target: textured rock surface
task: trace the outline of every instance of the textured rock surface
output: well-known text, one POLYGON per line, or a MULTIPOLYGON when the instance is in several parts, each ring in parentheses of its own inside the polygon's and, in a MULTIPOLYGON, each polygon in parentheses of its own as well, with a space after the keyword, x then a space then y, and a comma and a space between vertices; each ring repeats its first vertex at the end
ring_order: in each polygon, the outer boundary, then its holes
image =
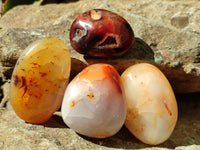
MULTIPOLYGON (((1 61, 3 66, 2 70, 4 78, 10 78, 16 60, 25 47, 40 37, 48 36, 52 36, 60 38, 66 42, 70 49, 72 57, 82 61, 72 61, 76 64, 85 63, 94 63, 102 61, 110 63, 119 68, 118 70, 122 71, 126 68, 134 63, 139 62, 135 59, 150 61, 157 64, 167 76, 176 92, 180 92, 184 93, 189 92, 200 92, 200 45, 200 12, 199 7, 200 3, 198 0, 194 1, 172 1, 168 0, 162 1, 151 0, 143 1, 130 1, 128 0, 122 3, 120 0, 116 1, 96 1, 83 0, 75 2, 62 4, 52 4, 41 6, 17 6, 0 19, 0 26, 2 29, 0 32, 0 53, 1 61), (104 8, 116 12, 125 18, 131 25, 136 34, 137 39, 131 51, 122 58, 113 60, 99 60, 85 59, 71 48, 69 41, 69 29, 72 22, 79 14, 93 8, 104 8)), ((78 72, 81 71, 77 69, 74 71, 78 72)))
POLYGON ((148 149, 155 150, 159 148, 165 150, 177 148, 175 149, 180 150, 186 150, 184 149, 193 150, 191 149, 198 150, 200 147, 200 100, 198 94, 193 94, 191 95, 181 95, 177 96, 179 107, 179 119, 176 127, 173 133, 169 139, 164 143, 160 145, 153 147, 149 145, 146 145, 137 140, 134 136, 132 136, 128 130, 124 126, 115 136, 105 139, 99 139, 89 138, 79 135, 72 130, 67 127, 63 122, 59 111, 55 113, 51 119, 47 123, 40 125, 34 125, 26 123, 22 120, 17 117, 8 102, 7 108, 0 108, 0 150, 13 149, 17 150, 26 149, 50 149, 54 150, 59 149, 63 150, 84 149, 97 149, 102 150, 113 149, 142 149, 146 148, 148 149))
POLYGON ((2 93, 3 97, 1 101, 0 102, 0 108, 4 107, 9 100, 10 96, 9 89, 10 91, 10 82, 9 81, 5 83, 2 85, 2 88, 3 92, 2 93))
MULTIPOLYGON (((5 81, 9 80, 11 76, 13 68, 21 52, 32 42, 41 37, 52 36, 62 39, 68 46, 71 52, 72 60, 72 72, 71 77, 74 76, 88 64, 99 62, 105 62, 113 64, 120 73, 127 67, 135 63, 143 61, 147 61, 156 65, 163 71, 170 81, 175 91, 184 93, 191 92, 200 92, 200 0, 147 0, 143 1, 139 0, 130 0, 122 1, 118 0, 112 1, 105 0, 101 1, 95 0, 75 0, 62 4, 50 4, 42 6, 31 6, 33 5, 18 6, 11 10, 4 16, 0 20, 0 77, 5 81), (69 29, 72 22, 79 14, 92 8, 104 8, 116 12, 125 18, 130 24, 135 32, 136 41, 131 51, 121 58, 112 60, 108 60, 86 58, 81 55, 76 53, 71 47, 69 41, 69 29)), ((107 139, 91 139, 78 135, 66 126, 64 124, 60 116, 60 112, 58 112, 46 123, 42 125, 34 125, 28 124, 16 117, 9 103, 4 108, 0 108, 0 149, 6 150, 7 149, 67 149, 127 149, 165 149, 163 150, 172 149, 183 150, 188 149, 193 150, 200 149, 200 93, 195 94, 183 95, 177 95, 179 110, 179 116, 178 123, 170 139, 164 143, 155 147, 143 144, 132 136, 124 126, 117 135, 107 139)), ((9 98, 9 83, 3 85, 4 94, 4 98, 1 102, 2 107, 9 98)))

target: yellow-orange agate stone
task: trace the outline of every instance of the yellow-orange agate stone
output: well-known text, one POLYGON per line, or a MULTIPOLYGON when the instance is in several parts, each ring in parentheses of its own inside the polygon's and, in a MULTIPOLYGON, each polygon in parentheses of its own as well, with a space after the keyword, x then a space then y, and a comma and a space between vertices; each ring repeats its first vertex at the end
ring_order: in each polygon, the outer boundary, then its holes
POLYGON ((38 40, 27 47, 22 54, 18 60, 13 72, 11 83, 11 91, 10 98, 12 106, 16 114, 22 119, 29 123, 38 124, 46 122, 52 115, 61 105, 64 92, 69 80, 70 70, 71 65, 70 54, 68 49, 64 42, 56 38, 49 37, 38 40))
POLYGON ((127 103, 127 114, 125 124, 129 131, 136 137, 144 143, 152 145, 157 145, 162 143, 168 139, 172 133, 175 127, 177 121, 178 115, 178 111, 176 99, 172 88, 169 82, 163 73, 156 67, 150 64, 144 63, 140 63, 142 64, 138 64, 131 66, 125 70, 121 77, 124 86, 127 103))

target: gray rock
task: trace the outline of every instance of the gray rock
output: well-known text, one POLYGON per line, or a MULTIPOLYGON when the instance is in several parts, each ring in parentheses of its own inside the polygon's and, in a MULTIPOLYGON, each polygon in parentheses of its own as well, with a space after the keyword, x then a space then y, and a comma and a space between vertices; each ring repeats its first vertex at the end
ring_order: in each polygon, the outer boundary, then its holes
POLYGON ((189 23, 189 17, 186 15, 179 15, 177 14, 171 18, 171 25, 172 25, 178 28, 182 28, 186 27, 189 23))
MULTIPOLYGON (((115 66, 117 70, 121 73, 128 67, 136 63, 145 62, 151 63, 159 67, 168 78, 176 93, 178 92, 183 93, 200 92, 200 8, 200 0, 154 0, 136 1, 128 0, 124 1, 116 0, 114 1, 80 0, 62 4, 52 4, 41 6, 34 6, 30 5, 18 6, 6 13, 0 20, 0 68, 1 73, 0 77, 5 81, 10 79, 15 64, 22 51, 32 42, 42 37, 51 36, 59 38, 65 42, 70 50, 72 61, 72 68, 71 79, 87 65, 99 62, 109 63, 115 66), (125 18, 130 24, 135 32, 136 40, 131 51, 122 57, 117 59, 95 59, 84 57, 72 49, 69 40, 69 31, 71 24, 76 17, 83 12, 95 8, 102 8, 110 10, 119 14, 125 18)), ((35 150, 40 149, 65 149, 69 150, 76 149, 97 149, 101 150, 114 149, 170 150, 169 149, 183 150, 187 149, 192 150, 200 149, 200 108, 199 93, 191 94, 176 95, 179 108, 179 117, 176 128, 169 139, 164 143, 155 147, 143 144, 131 135, 129 131, 124 127, 115 136, 105 139, 94 139, 85 137, 77 134, 66 126, 63 122, 59 111, 55 113, 49 121, 41 125, 34 125, 26 123, 15 115, 9 101, 9 82, 3 86, 5 98, 0 103, 6 107, 0 108, 0 149, 4 150, 9 149, 31 149, 35 150)))
MULTIPOLYGON (((0 34, 0 55, 3 68, 2 70, 4 79, 10 79, 14 65, 21 52, 32 42, 39 38, 47 36, 53 36, 62 39, 69 47, 73 59, 72 66, 102 62, 108 62, 116 67, 120 73, 124 71, 129 66, 142 61, 152 63, 160 68, 167 77, 172 85, 175 92, 185 93, 194 92, 200 92, 200 27, 198 26, 200 18, 200 12, 198 8, 199 1, 194 2, 162 1, 147 1, 143 2, 133 1, 128 1, 121 3, 121 1, 114 2, 110 1, 96 2, 88 2, 88 0, 84 0, 73 3, 61 4, 57 5, 55 4, 40 6, 20 6, 16 7, 0 19, 0 27, 2 27, 0 34), (130 24, 135 32, 137 39, 132 49, 128 54, 121 58, 112 60, 94 60, 87 58, 83 58, 83 56, 75 52, 72 48, 69 41, 69 31, 71 24, 76 17, 83 12, 93 8, 104 8, 116 12, 125 18, 130 24), (186 14, 189 20, 186 26, 186 22, 183 28, 178 29, 171 25, 171 21, 174 17, 176 21, 178 19, 173 15, 178 13, 181 14, 186 14), (158 8, 151 11, 153 7, 158 8)), ((80 71, 72 67, 72 75, 80 72, 83 67, 79 67, 80 71)))
MULTIPOLYGON (((186 95, 177 95, 177 98, 179 106, 179 118, 176 126, 174 131, 170 137, 167 141, 157 146, 153 146, 147 145, 142 143, 138 140, 124 127, 115 135, 109 138, 103 139, 97 139, 85 137, 80 135, 76 133, 65 125, 61 117, 61 112, 59 111, 54 114, 50 120, 43 124, 39 125, 35 125, 27 123, 17 117, 11 107, 4 108, 0 108, 0 149, 2 150, 13 149, 17 150, 26 149, 36 150, 45 149, 59 149, 63 150, 84 149, 91 150, 96 149, 103 150, 130 149, 153 150, 167 150, 171 149, 182 150, 198 150, 200 147, 200 122, 199 124, 200 116, 199 117, 200 109, 200 105, 199 94, 188 94, 186 95)), ((10 105, 8 102, 8 106, 10 105)))

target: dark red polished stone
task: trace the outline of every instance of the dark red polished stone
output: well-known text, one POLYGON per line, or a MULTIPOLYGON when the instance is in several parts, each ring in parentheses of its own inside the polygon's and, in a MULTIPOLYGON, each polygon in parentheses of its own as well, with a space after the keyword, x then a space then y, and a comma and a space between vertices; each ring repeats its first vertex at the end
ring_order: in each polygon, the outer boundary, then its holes
POLYGON ((134 34, 132 29, 128 22, 122 17, 117 14, 107 10, 101 9, 96 9, 85 12, 76 18, 76 19, 71 26, 70 33, 70 41, 73 48, 78 52, 85 55, 95 57, 117 57, 122 55, 128 51, 132 46, 134 41, 134 34))

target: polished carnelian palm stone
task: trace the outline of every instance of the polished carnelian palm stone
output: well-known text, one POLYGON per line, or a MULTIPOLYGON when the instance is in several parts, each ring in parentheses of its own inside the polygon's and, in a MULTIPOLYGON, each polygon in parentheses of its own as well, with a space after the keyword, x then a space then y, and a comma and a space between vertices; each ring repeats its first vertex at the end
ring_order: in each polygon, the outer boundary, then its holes
POLYGON ((134 41, 134 34, 132 29, 128 22, 122 17, 117 14, 107 10, 101 9, 96 9, 85 12, 76 18, 76 19, 71 26, 70 33, 70 41, 73 48, 78 52, 82 54, 94 57, 117 57, 122 55, 128 51, 132 46, 134 41))
POLYGON ((61 106, 63 95, 69 79, 70 69, 71 65, 70 54, 68 49, 64 42, 56 38, 49 37, 45 38, 42 38, 28 46, 24 51, 18 60, 13 72, 11 86, 11 91, 10 98, 12 106, 14 110, 19 117, 27 122, 37 124, 42 123, 47 121, 57 109, 61 106))

